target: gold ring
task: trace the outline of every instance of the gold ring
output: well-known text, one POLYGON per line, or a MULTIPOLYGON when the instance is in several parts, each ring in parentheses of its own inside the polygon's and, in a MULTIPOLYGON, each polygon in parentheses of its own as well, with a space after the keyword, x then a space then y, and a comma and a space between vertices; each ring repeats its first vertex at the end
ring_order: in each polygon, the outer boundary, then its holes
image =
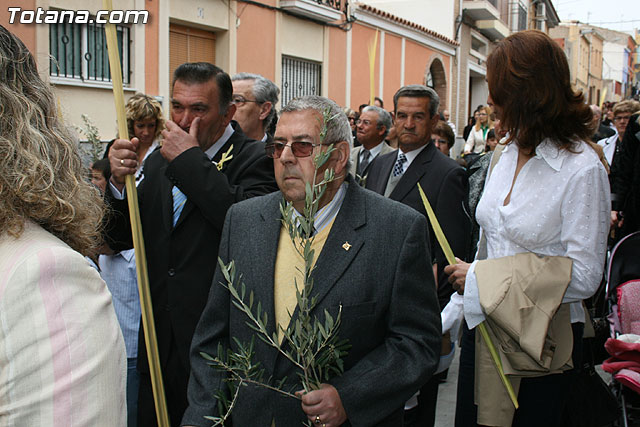
POLYGON ((319 415, 317 415, 315 419, 315 423, 317 424, 321 424, 322 422, 319 415))
POLYGON ((123 165, 124 165, 124 159, 120 159, 120 164, 123 165))

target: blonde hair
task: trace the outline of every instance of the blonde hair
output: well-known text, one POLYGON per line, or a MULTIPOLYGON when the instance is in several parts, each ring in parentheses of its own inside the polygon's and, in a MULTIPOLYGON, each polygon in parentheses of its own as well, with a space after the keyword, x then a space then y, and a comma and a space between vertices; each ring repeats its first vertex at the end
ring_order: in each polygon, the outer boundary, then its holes
POLYGON ((82 254, 91 255, 101 240, 100 230, 104 209, 104 205, 98 190, 86 180, 85 170, 79 157, 77 141, 72 132, 63 122, 57 110, 55 100, 49 85, 39 77, 34 59, 22 42, 5 28, 0 25, 0 234, 6 233, 17 238, 21 235, 27 220, 32 220, 82 254))
POLYGON ((156 99, 141 93, 138 93, 129 99, 125 106, 126 112, 127 123, 129 134, 129 138, 131 138, 135 135, 134 130, 134 122, 152 119, 156 119, 156 129, 154 139, 158 138, 161 132, 164 128, 165 121, 163 117, 162 106, 156 99))
MULTIPOLYGON (((492 117, 492 109, 488 106, 483 106, 477 109, 478 112, 483 111, 487 114, 487 125, 489 129, 495 128, 494 127, 494 123, 492 117)), ((478 131, 481 129, 481 125, 480 120, 477 120, 475 126, 475 130, 478 131)))

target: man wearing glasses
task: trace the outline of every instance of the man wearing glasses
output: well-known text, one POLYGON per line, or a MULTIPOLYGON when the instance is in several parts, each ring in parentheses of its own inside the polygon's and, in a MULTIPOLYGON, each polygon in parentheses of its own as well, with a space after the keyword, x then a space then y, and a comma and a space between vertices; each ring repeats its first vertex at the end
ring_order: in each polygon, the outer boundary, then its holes
POLYGON ((272 135, 269 135, 268 130, 277 118, 275 107, 278 101, 279 89, 273 82, 258 74, 244 73, 238 73, 232 77, 233 93, 232 99, 236 109, 233 119, 238 123, 247 137, 264 142, 272 142, 272 135))
POLYGON ((640 125, 637 112, 640 112, 640 102, 628 100, 616 104, 613 109, 615 126, 618 134, 597 143, 603 146, 605 157, 611 166, 610 178, 612 197, 611 225, 615 230, 615 241, 630 233, 640 230, 640 198, 638 190, 640 186, 640 152, 637 148, 640 140, 640 125))
MULTIPOLYGON (((189 377, 189 350, 194 331, 206 301, 215 268, 223 222, 227 211, 233 203, 254 196, 268 193, 276 189, 272 164, 264 154, 263 144, 246 138, 236 123, 231 121, 236 108, 232 101, 232 85, 228 74, 212 64, 202 62, 181 64, 174 73, 171 101, 171 120, 166 122, 161 149, 151 154, 144 163, 145 178, 137 188, 149 275, 149 279, 161 366, 171 425, 178 425, 187 406, 187 385, 189 377)), ((136 173, 138 140, 133 137, 131 141, 120 139, 115 141, 109 153, 112 174, 110 191, 106 191, 106 199, 114 211, 106 227, 110 247, 118 251, 132 247, 128 208, 123 192, 125 175, 136 173)), ((143 426, 156 426, 156 417, 145 346, 140 345, 137 365, 140 372, 138 423, 143 426)))
POLYGON ((357 138, 361 145, 353 149, 351 153, 351 162, 353 166, 350 170, 351 175, 355 178, 358 183, 363 186, 366 184, 366 178, 371 162, 379 155, 383 155, 394 150, 384 141, 392 126, 392 119, 390 114, 385 110, 376 106, 368 106, 364 108, 360 117, 356 122, 356 132, 357 138))
MULTIPOLYGON (((359 187, 348 174, 351 131, 347 118, 335 102, 319 96, 309 96, 291 100, 282 111, 272 144, 266 146, 267 155, 272 158, 280 192, 233 205, 226 218, 220 252, 223 263, 235 262, 236 271, 242 275, 247 294, 253 291, 268 317, 267 326, 271 337, 277 324, 286 329, 297 306, 294 276, 301 285, 302 257, 297 253, 283 224, 280 206, 283 200, 290 202, 299 214, 304 210, 306 184, 322 181, 326 168, 333 168, 335 176, 320 201, 314 224, 314 285, 312 295, 317 297, 317 304, 311 313, 323 322, 325 309, 334 316, 342 305, 342 320, 338 336, 352 345, 344 359, 344 374, 329 379, 321 388, 303 395, 301 401, 256 387, 240 387, 231 422, 234 426, 298 426, 307 420, 319 427, 337 427, 343 425, 402 426, 403 404, 435 370, 440 350, 440 320, 426 237, 426 219, 410 208, 383 198, 359 187), (314 157, 332 144, 333 150, 324 166, 315 174, 314 157), (326 137, 321 138, 323 115, 331 118, 326 124, 326 137)), ((196 330, 192 346, 192 373, 189 384, 189 406, 182 425, 204 426, 211 425, 203 416, 218 415, 218 405, 214 396, 217 390, 227 391, 223 372, 210 368, 199 352, 216 355, 220 343, 225 348, 233 337, 249 343, 254 332, 246 323, 246 315, 233 307, 228 291, 218 283, 225 280, 217 268, 207 305, 196 330)), ((299 390, 298 369, 261 340, 254 339, 254 360, 274 382, 287 377, 283 390, 299 390)))

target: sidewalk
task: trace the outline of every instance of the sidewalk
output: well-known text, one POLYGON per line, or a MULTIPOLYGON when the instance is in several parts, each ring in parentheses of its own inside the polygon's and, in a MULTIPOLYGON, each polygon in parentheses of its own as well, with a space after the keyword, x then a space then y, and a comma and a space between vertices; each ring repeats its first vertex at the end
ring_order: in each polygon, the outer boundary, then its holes
POLYGON ((449 370, 447 381, 439 385, 438 397, 436 413, 435 427, 450 427, 454 426, 455 416, 456 394, 458 373, 459 361, 459 354, 460 350, 458 346, 456 349, 456 354, 449 370))

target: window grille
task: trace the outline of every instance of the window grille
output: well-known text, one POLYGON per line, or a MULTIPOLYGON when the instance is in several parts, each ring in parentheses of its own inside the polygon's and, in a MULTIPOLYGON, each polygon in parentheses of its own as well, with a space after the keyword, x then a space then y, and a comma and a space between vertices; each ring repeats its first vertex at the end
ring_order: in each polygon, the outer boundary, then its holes
POLYGON ((520 4, 521 5, 518 5, 519 10, 518 17, 518 31, 523 31, 527 29, 527 12, 525 8, 520 4))
MULTIPOLYGON (((81 24, 59 23, 49 25, 50 61, 50 76, 90 81, 110 82, 111 78, 109 66, 108 53, 104 25, 95 23, 81 24)), ((131 45, 130 30, 127 26, 116 25, 117 39, 120 52, 121 69, 124 84, 129 84, 131 71, 130 64, 130 53, 131 45)))
POLYGON ((306 95, 320 95, 321 91, 321 64, 309 61, 283 56, 282 63, 282 90, 281 105, 285 106, 291 99, 306 95))

